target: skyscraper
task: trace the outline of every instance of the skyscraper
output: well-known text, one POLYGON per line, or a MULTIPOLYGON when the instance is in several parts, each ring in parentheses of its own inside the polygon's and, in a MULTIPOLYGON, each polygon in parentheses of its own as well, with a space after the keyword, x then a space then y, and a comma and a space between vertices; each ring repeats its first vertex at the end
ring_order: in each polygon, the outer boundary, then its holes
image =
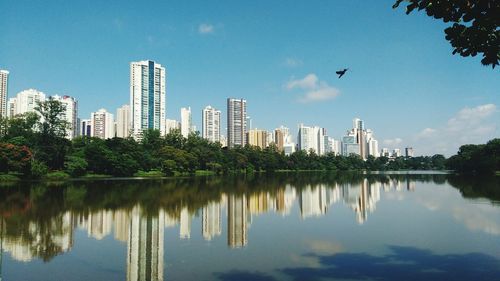
POLYGON ((185 108, 181 108, 181 133, 183 137, 187 138, 192 131, 192 121, 191 108, 189 107, 185 108))
POLYGON ((46 97, 44 93, 39 91, 35 89, 27 89, 29 90, 24 90, 20 92, 16 95, 15 101, 16 102, 12 101, 15 106, 15 110, 10 109, 14 115, 21 114, 29 112, 35 112, 35 108, 36 108, 39 102, 45 101, 46 97))
POLYGON ((146 60, 148 61, 131 62, 130 67, 130 103, 132 131, 134 138, 141 138, 142 131, 148 129, 153 129, 160 130, 163 136, 165 132, 166 96, 166 69, 154 61, 146 60))
POLYGON ((80 127, 79 125, 80 130, 78 134, 80 136, 88 136, 88 137, 92 136, 93 132, 92 131, 92 123, 91 119, 81 119, 80 122, 80 127))
POLYGON ((298 145, 300 150, 304 150, 308 152, 312 149, 315 153, 319 155, 323 155, 327 152, 328 142, 328 138, 326 135, 326 130, 317 126, 312 127, 304 126, 303 124, 299 124, 298 141, 298 145))
POLYGON ((170 119, 166 119, 165 122, 165 133, 168 134, 174 130, 179 130, 180 128, 180 123, 176 120, 170 119))
POLYGON ((247 143, 248 145, 252 146, 256 146, 262 148, 262 149, 267 147, 268 143, 267 141, 268 137, 268 132, 264 130, 254 129, 247 131, 247 137, 246 135, 247 143))
POLYGON ((406 147, 405 150, 405 156, 408 157, 412 157, 414 156, 414 152, 412 147, 406 147))
POLYGON ((66 138, 73 139, 77 134, 77 124, 78 108, 78 104, 75 98, 67 95, 61 96, 55 95, 50 98, 52 99, 61 102, 65 109, 60 117, 62 119, 68 122, 69 126, 66 130, 66 138))
POLYGON ((242 99, 227 98, 227 110, 228 114, 227 119, 228 130, 227 134, 228 138, 228 146, 231 148, 237 145, 244 146, 246 142, 247 122, 247 109, 246 100, 242 99))
POLYGON ((129 137, 130 133, 131 126, 130 119, 130 106, 128 105, 123 105, 123 106, 117 109, 116 120, 116 136, 121 138, 125 138, 129 137))
POLYGON ((209 105, 203 109, 202 114, 202 137, 212 142, 220 142, 220 127, 221 115, 221 111, 214 108, 209 105))
POLYGON ((113 114, 109 113, 105 109, 101 109, 96 112, 91 113, 92 132, 92 136, 103 139, 114 138, 114 125, 113 114))
POLYGON ((7 111, 7 107, 8 87, 8 80, 9 72, 5 70, 0 70, 0 117, 5 117, 8 115, 7 111))

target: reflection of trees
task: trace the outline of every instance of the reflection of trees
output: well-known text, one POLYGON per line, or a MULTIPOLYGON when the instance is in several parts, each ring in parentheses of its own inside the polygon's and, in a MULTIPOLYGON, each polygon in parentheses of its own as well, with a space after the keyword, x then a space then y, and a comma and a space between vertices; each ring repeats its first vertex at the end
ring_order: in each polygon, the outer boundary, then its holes
POLYGON ((470 176, 472 177, 453 175, 448 175, 448 181, 450 185, 458 189, 461 193, 463 197, 468 198, 486 198, 490 200, 495 203, 500 203, 500 176, 470 176))
MULTIPOLYGON (((374 210, 378 197, 378 189, 414 190, 417 182, 426 182, 440 184, 448 182, 461 191, 464 197, 484 197, 500 201, 499 178, 465 178, 449 175, 366 174, 352 173, 306 173, 277 173, 270 176, 258 174, 248 176, 206 177, 164 180, 110 180, 73 182, 55 186, 48 186, 42 183, 21 184, 13 187, 0 189, 0 216, 4 217, 5 226, 4 238, 12 245, 23 246, 18 252, 22 255, 40 258, 47 261, 72 247, 72 235, 73 227, 80 218, 87 220, 103 211, 109 213, 110 220, 117 222, 118 212, 130 213, 135 206, 141 205, 141 214, 157 216, 160 211, 165 213, 165 224, 178 223, 182 210, 190 216, 205 208, 202 214, 205 221, 204 236, 209 237, 220 235, 219 207, 212 206, 213 210, 209 211, 206 207, 220 201, 225 193, 230 200, 231 211, 235 211, 234 231, 241 229, 243 234, 247 217, 271 210, 286 214, 297 196, 304 202, 311 202, 311 208, 318 204, 317 211, 311 209, 310 214, 324 214, 329 205, 342 199, 357 213, 359 222, 364 221, 368 213, 374 210)), ((121 240, 126 240, 125 230, 116 236, 121 240)), ((241 245, 246 244, 245 235, 240 235, 239 239, 241 245)), ((128 225, 122 224, 119 229, 127 229, 128 225)), ((103 230, 102 235, 109 233, 103 230)), ((304 204, 301 208, 309 207, 304 204)))

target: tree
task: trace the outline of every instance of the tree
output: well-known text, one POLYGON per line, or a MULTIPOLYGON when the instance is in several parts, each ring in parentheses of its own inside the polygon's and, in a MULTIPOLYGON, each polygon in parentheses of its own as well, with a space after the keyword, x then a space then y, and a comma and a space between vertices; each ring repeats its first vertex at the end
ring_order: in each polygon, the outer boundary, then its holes
POLYGON ((66 110, 65 105, 51 97, 47 101, 39 102, 35 108, 36 111, 41 115, 42 119, 39 125, 40 132, 42 136, 58 137, 66 138, 66 130, 70 125, 67 121, 62 118, 63 114, 66 110))
POLYGON ((0 172, 7 172, 11 171, 23 173, 27 173, 30 168, 30 163, 32 158, 32 154, 30 150, 25 146, 18 146, 13 144, 7 143, 0 143, 0 172))
POLYGON ((483 55, 481 62, 484 66, 491 65, 493 68, 499 64, 500 56, 500 1, 496 0, 397 0, 392 8, 397 8, 400 4, 404 2, 408 3, 406 7, 406 15, 415 10, 425 10, 428 16, 443 20, 446 23, 451 22, 453 25, 445 29, 446 38, 453 47, 453 54, 459 54, 464 57, 470 56, 483 55))

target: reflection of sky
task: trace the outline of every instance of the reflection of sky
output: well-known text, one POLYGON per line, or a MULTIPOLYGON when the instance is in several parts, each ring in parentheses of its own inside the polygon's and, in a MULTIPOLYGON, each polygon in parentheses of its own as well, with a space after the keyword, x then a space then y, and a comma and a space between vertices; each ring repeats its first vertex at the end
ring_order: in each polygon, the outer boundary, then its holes
MULTIPOLYGON (((266 193, 257 193, 245 197, 246 212, 232 212, 242 216, 235 225, 228 222, 228 204, 233 201, 213 202, 197 212, 190 211, 184 207, 177 218, 161 212, 161 227, 165 227, 163 243, 163 257, 165 280, 207 280, 221 278, 228 272, 257 272, 285 280, 293 270, 278 271, 285 268, 322 268, 328 258, 334 262, 343 262, 356 253, 367 254, 357 258, 370 259, 388 257, 395 254, 402 256, 420 253, 419 250, 431 250, 425 253, 429 259, 454 254, 454 260, 470 253, 480 253, 500 258, 500 208, 484 202, 463 199, 458 190, 446 185, 419 182, 409 185, 405 182, 386 185, 364 183, 346 187, 340 185, 332 189, 324 185, 308 186, 300 191, 296 191, 289 187, 280 195, 289 194, 279 200, 266 193), (242 247, 235 248, 229 247, 228 227, 246 227, 246 232, 236 228, 242 247)), ((104 210, 88 214, 84 219, 75 214, 75 228, 73 236, 72 248, 47 263, 34 259, 29 262, 19 262, 4 254, 3 269, 4 280, 47 280, 48 275, 50 280, 126 280, 127 266, 127 244, 130 213, 117 211, 113 214, 104 210)), ((150 218, 150 222, 157 222, 156 217, 150 218)), ((9 252, 9 244, 4 248, 9 252)))

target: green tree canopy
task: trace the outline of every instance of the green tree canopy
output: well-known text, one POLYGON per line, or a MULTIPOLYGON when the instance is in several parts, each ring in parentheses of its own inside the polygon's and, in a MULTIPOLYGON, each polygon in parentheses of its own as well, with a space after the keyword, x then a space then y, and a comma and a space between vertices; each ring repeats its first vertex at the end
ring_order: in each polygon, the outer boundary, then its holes
POLYGON ((446 38, 453 47, 453 54, 459 54, 464 57, 473 56, 480 54, 484 55, 481 61, 482 65, 491 65, 493 68, 499 64, 500 56, 500 1, 496 0, 397 0, 393 7, 396 8, 404 2, 407 3, 406 10, 406 15, 415 10, 425 10, 427 15, 441 20, 446 23, 454 23, 445 29, 446 38))

